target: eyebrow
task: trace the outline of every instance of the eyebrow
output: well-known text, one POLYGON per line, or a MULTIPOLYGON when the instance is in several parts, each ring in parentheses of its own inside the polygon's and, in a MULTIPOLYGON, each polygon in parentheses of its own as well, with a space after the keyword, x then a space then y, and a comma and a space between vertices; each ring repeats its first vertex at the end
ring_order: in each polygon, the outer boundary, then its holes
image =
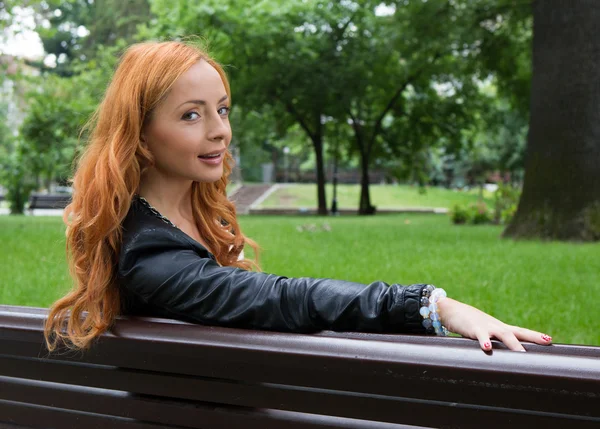
MULTIPOLYGON (((204 100, 197 99, 195 100, 189 100, 181 104, 176 108, 178 108, 186 104, 206 105, 208 103, 204 100)), ((227 100, 228 99, 228 95, 224 95, 220 100, 218 100, 217 104, 221 103, 227 100)))

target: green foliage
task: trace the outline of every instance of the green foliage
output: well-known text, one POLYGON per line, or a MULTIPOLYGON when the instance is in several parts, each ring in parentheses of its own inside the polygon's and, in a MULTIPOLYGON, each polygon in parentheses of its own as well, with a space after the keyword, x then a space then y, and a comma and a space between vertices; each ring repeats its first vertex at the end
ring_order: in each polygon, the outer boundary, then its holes
POLYGON ((46 54, 55 56, 56 67, 47 67, 41 63, 37 64, 41 70, 51 72, 63 76, 71 76, 78 73, 77 63, 82 61, 87 62, 97 57, 99 46, 111 47, 123 39, 128 44, 134 41, 138 24, 147 23, 151 18, 148 0, 30 0, 27 5, 35 11, 36 31, 40 37, 46 54))
POLYGON ((493 203, 493 210, 483 201, 479 201, 475 203, 463 204, 458 204, 454 205, 450 213, 452 222, 456 224, 464 224, 468 223, 477 225, 480 224, 509 224, 516 212, 521 192, 521 188, 508 184, 500 183, 498 189, 494 192, 493 203))
POLYGON ((517 209, 521 193, 521 188, 508 184, 501 183, 494 194, 494 222, 498 224, 501 223, 507 225, 510 223, 517 209))
POLYGON ((471 212, 468 208, 468 206, 459 204, 455 204, 452 208, 450 212, 451 219, 453 223, 458 225, 465 224, 471 221, 471 212))
MULTIPOLYGON (((41 68, 41 76, 20 74, 10 75, 19 91, 13 94, 12 104, 25 110, 24 120, 20 126, 18 138, 5 139, 6 124, 0 123, 0 182, 7 190, 7 196, 13 213, 21 213, 32 189, 47 187, 55 181, 64 183, 70 174, 72 162, 77 153, 80 131, 100 100, 117 59, 117 53, 134 38, 137 24, 146 20, 149 13, 147 0, 129 0, 125 1, 103 0, 91 2, 80 0, 53 0, 45 1, 33 0, 27 4, 34 11, 37 31, 41 38, 47 53, 57 56, 57 65, 54 69, 28 60, 29 64, 41 68), (44 25, 44 20, 49 22, 50 26, 44 25)), ((12 8, 19 4, 4 1, 7 13, 1 14, 0 19, 12 23, 18 15, 11 15, 12 8)))
POLYGON ((23 213, 30 191, 33 189, 33 185, 30 181, 23 164, 23 154, 19 149, 18 140, 12 133, 7 123, 7 106, 3 104, 0 107, 0 183, 7 191, 5 196, 10 208, 11 214, 16 214, 23 213))
POLYGON ((75 79, 67 79, 50 74, 38 88, 30 93, 28 99, 29 108, 25 119, 21 127, 22 143, 21 149, 24 155, 24 161, 33 176, 45 178, 49 184, 54 179, 65 179, 69 176, 71 163, 74 156, 80 129, 91 112, 93 100, 89 99, 89 92, 82 93, 78 87, 73 86, 75 79))
POLYGON ((493 220, 493 213, 484 201, 477 201, 479 202, 460 205, 459 203, 455 205, 450 212, 451 221, 455 224, 471 224, 476 225, 491 224, 493 220))
POLYGON ((3 102, 0 105, 0 160, 5 159, 9 154, 13 145, 14 138, 9 127, 7 123, 7 107, 3 102))
POLYGON ((532 70, 532 35, 533 31, 532 0, 462 0, 468 2, 474 17, 480 22, 479 26, 473 29, 472 36, 478 40, 479 53, 472 66, 476 67, 479 76, 483 79, 493 76, 502 97, 508 100, 513 108, 523 116, 528 117, 532 70))
POLYGON ((35 189, 35 185, 27 173, 23 160, 23 156, 21 152, 16 150, 3 160, 0 165, 0 182, 7 189, 6 199, 9 204, 11 214, 22 214, 29 197, 31 191, 35 189))
POLYGON ((96 107, 105 88, 117 59, 116 53, 124 45, 118 44, 112 47, 99 47, 95 59, 83 63, 77 62, 70 65, 75 74, 67 78, 53 73, 44 72, 41 81, 31 77, 16 77, 22 81, 26 81, 30 89, 24 97, 24 102, 28 107, 21 127, 19 140, 15 144, 15 149, 18 153, 18 169, 13 165, 14 179, 22 176, 27 178, 28 184, 23 189, 49 187, 51 183, 57 181, 63 183, 70 177, 73 160, 80 148, 80 135, 84 125, 96 107))
POLYGON ((483 93, 479 95, 479 102, 472 106, 473 114, 466 120, 469 125, 463 124, 459 126, 461 143, 457 145, 442 144, 436 151, 429 151, 429 164, 423 163, 428 170, 429 177, 443 183, 448 187, 457 186, 483 186, 491 174, 497 173, 506 177, 510 177, 510 182, 516 185, 521 182, 524 172, 524 161, 528 118, 516 111, 512 110, 505 99, 499 98, 495 87, 487 85, 481 89, 483 93))
POLYGON ((485 202, 476 202, 478 203, 471 204, 469 208, 470 208, 472 213, 471 220, 474 225, 487 224, 491 223, 493 214, 485 202))
POLYGON ((233 144, 238 145, 241 150, 241 167, 243 180, 253 182, 262 181, 262 171, 261 164, 273 162, 280 171, 287 167, 289 171, 298 171, 308 169, 314 170, 315 166, 313 152, 307 151, 306 146, 310 144, 306 134, 298 125, 294 125, 280 129, 275 119, 277 115, 266 105, 261 111, 253 110, 248 110, 237 105, 230 117, 231 126, 233 130, 233 144), (288 147, 289 155, 283 155, 284 147, 288 147))
POLYGON ((500 220, 502 224, 506 225, 510 224, 516 213, 518 206, 517 204, 512 204, 501 211, 500 220))

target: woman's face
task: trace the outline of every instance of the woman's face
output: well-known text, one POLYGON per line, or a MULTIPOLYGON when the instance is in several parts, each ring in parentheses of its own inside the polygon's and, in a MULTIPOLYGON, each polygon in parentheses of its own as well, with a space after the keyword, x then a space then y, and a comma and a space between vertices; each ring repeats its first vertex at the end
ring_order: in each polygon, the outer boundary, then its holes
POLYGON ((218 72, 207 61, 201 60, 179 77, 164 100, 156 107, 142 133, 142 140, 153 155, 155 162, 153 168, 165 179, 181 179, 202 182, 214 182, 220 179, 223 173, 223 162, 226 150, 231 140, 231 130, 228 117, 230 106, 224 85, 218 72))

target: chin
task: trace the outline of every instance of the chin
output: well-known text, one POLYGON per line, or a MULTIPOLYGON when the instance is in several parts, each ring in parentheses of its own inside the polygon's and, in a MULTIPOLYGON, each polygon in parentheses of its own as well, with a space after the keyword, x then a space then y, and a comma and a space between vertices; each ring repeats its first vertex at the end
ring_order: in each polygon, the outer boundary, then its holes
POLYGON ((211 172, 207 174, 201 174, 194 178, 195 181, 203 183, 213 183, 218 181, 222 178, 223 174, 223 170, 222 168, 217 171, 211 172))

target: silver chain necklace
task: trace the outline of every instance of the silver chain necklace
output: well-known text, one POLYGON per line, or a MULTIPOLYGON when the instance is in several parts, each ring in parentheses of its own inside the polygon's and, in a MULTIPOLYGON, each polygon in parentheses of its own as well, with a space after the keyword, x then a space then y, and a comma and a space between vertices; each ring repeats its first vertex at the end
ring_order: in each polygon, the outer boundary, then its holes
POLYGON ((179 229, 175 224, 166 217, 164 216, 145 199, 144 197, 137 195, 137 197, 144 206, 151 211, 154 215, 162 220, 166 223, 178 229, 179 229))

